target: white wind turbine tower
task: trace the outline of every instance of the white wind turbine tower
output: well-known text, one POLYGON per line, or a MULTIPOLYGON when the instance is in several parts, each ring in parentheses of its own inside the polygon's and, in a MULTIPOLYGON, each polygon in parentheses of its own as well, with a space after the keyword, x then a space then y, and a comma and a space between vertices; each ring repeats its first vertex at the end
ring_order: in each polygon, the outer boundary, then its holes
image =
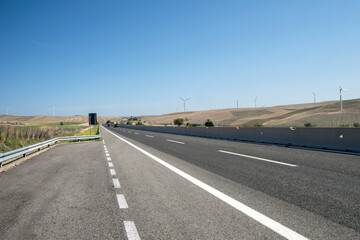
POLYGON ((186 106, 186 101, 190 100, 190 98, 186 99, 184 99, 180 97, 180 98, 183 102, 184 112, 186 112, 186 107, 185 104, 186 106))
POLYGON ((238 109, 238 104, 239 100, 238 99, 236 100, 235 101, 238 109))
POLYGON ((314 103, 316 103, 316 94, 317 93, 313 92, 312 93, 314 97, 314 103))
POLYGON ((55 106, 53 105, 48 107, 52 108, 53 116, 55 116, 55 106))
POLYGON ((5 108, 6 114, 7 116, 8 114, 9 107, 7 107, 5 108))
POLYGON ((340 84, 339 86, 340 90, 339 88, 340 96, 340 110, 341 112, 343 108, 342 101, 342 91, 345 91, 349 89, 343 89, 340 84))
POLYGON ((254 100, 255 105, 255 109, 257 106, 257 95, 254 100))

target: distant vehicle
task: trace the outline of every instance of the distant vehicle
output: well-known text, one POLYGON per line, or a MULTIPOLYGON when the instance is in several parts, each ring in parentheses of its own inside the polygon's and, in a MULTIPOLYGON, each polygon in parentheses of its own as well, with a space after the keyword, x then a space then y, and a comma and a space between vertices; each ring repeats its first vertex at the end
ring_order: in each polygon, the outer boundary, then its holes
POLYGON ((118 124, 115 124, 114 127, 118 127, 118 124))

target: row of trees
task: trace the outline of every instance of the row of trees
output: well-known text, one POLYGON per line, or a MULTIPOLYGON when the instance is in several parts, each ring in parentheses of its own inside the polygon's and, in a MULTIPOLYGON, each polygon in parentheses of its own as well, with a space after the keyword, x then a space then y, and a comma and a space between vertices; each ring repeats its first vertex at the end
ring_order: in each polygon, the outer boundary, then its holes
MULTIPOLYGON (((182 118, 176 118, 178 119, 174 119, 174 124, 180 126, 184 124, 184 119, 182 118)), ((214 123, 209 119, 203 124, 208 127, 213 127, 214 125, 214 123)), ((194 124, 188 123, 185 125, 190 126, 202 126, 199 124, 194 124)))
MULTIPOLYGON (((109 125, 111 124, 112 125, 134 125, 133 122, 130 120, 129 120, 125 123, 126 122, 121 122, 117 123, 109 120, 105 123, 109 125)), ((135 125, 142 125, 144 124, 140 121, 138 121, 135 125)))

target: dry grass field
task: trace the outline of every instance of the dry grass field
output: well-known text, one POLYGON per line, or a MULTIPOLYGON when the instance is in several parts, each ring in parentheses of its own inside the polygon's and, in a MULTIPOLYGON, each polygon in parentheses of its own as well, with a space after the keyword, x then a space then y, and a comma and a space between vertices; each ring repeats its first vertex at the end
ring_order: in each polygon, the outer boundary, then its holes
MULTIPOLYGON (((88 116, 36 116, 14 116, 0 115, 0 153, 23 147, 56 137, 61 136, 86 135, 90 135, 90 130, 88 127, 88 116)), ((97 119, 101 122, 105 122, 109 119, 115 119, 112 117, 100 117, 97 119)), ((120 120, 122 118, 115 118, 116 120, 120 120)), ((91 133, 94 134, 95 130, 91 133)))
MULTIPOLYGON (((9 123, 13 124, 17 122, 17 123, 25 125, 40 125, 52 123, 54 124, 62 122, 70 122, 83 123, 84 127, 88 122, 88 116, 86 115, 64 116, 48 116, 44 115, 34 116, 24 116, 4 115, 0 115, 0 124, 4 124, 9 123)), ((122 118, 120 117, 114 117, 98 116, 98 121, 101 123, 105 122, 108 120, 118 121, 122 118)))

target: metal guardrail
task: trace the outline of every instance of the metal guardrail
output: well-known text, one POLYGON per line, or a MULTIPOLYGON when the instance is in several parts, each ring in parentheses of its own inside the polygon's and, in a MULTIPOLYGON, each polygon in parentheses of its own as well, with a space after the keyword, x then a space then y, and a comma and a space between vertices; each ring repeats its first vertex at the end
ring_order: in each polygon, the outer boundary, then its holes
POLYGON ((58 137, 52 139, 35 144, 18 149, 4 153, 0 154, 0 167, 2 167, 3 163, 9 160, 19 157, 26 157, 27 154, 31 152, 38 151, 45 147, 49 147, 54 144, 55 144, 60 141, 74 140, 95 139, 100 138, 102 134, 97 134, 99 135, 79 136, 58 137))

